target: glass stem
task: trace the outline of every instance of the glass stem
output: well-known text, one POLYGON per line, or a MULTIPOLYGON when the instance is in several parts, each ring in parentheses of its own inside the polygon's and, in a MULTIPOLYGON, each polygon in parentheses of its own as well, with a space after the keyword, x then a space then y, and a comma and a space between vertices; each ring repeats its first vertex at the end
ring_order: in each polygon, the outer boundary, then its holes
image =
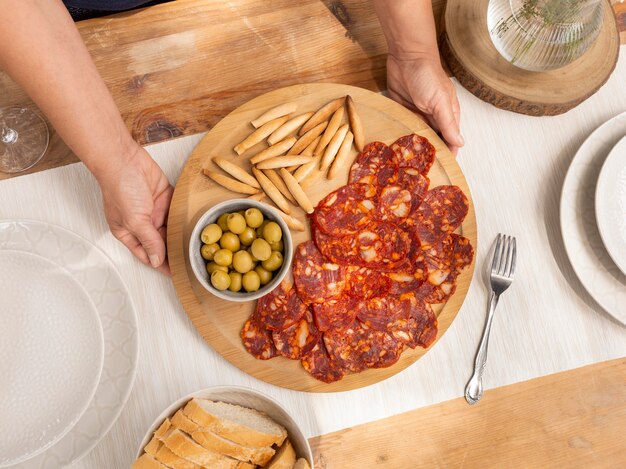
POLYGON ((18 132, 3 125, 1 126, 0 127, 0 139, 3 143, 7 144, 11 144, 16 142, 18 138, 18 132))

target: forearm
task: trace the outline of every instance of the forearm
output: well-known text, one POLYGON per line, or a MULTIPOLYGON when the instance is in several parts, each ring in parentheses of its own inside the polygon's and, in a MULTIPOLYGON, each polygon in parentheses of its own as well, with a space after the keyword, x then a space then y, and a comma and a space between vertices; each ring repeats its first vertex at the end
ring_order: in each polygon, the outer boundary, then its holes
POLYGON ((418 57, 433 57, 439 60, 435 25, 432 10, 432 4, 430 0, 372 0, 387 42, 390 54, 400 59, 410 59, 418 57))
POLYGON ((132 156, 137 146, 131 137, 107 88, 99 74, 72 20, 60 0, 2 0, 2 7, 8 14, 0 15, 0 65, 26 92, 46 115, 61 137, 77 156, 82 160, 99 180, 117 173, 124 164, 124 159, 132 156))

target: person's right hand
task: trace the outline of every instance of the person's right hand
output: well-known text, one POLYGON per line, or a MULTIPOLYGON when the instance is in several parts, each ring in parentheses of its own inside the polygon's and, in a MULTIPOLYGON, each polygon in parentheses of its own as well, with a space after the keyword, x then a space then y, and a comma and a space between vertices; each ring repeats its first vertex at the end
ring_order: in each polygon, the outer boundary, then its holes
POLYGON ((113 235, 125 245, 140 261, 157 269, 166 275, 170 275, 166 254, 166 223, 173 190, 162 170, 141 146, 136 145, 131 156, 125 159, 124 166, 98 179, 102 191, 105 215, 113 235))
POLYGON ((455 89, 449 77, 445 74, 437 55, 429 56, 420 55, 402 58, 389 54, 387 61, 387 87, 391 98, 422 115, 429 125, 441 133, 452 152, 456 154, 459 148, 465 144, 460 132, 460 109, 455 89))

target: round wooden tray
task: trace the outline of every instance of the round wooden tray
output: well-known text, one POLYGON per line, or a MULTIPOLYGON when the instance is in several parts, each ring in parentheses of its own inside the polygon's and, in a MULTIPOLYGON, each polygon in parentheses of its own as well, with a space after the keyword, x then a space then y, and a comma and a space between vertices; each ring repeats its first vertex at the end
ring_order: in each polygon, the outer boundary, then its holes
POLYGON ((499 108, 525 114, 536 116, 561 114, 573 108, 592 95, 607 81, 615 67, 619 51, 619 36, 614 13, 608 1, 603 2, 604 16, 602 29, 596 41, 581 57, 568 65, 555 70, 540 72, 527 71, 513 65, 501 56, 490 39, 487 23, 487 9, 489 0, 448 0, 444 17, 445 29, 440 38, 441 53, 453 74, 464 87, 479 98, 499 108))
MULTIPOLYGON (((257 360, 244 349, 239 335, 241 327, 253 310, 256 302, 234 303, 216 298, 206 291, 195 278, 191 269, 188 256, 189 237, 196 221, 212 205, 238 195, 217 185, 202 174, 202 168, 214 165, 209 160, 218 155, 232 160, 243 166, 249 166, 248 155, 255 153, 256 147, 240 158, 231 149, 253 130, 250 121, 277 104, 292 101, 298 102, 298 113, 315 110, 332 99, 349 94, 353 97, 364 124, 366 142, 379 140, 389 144, 401 136, 415 132, 428 138, 436 148, 437 160, 430 172, 431 187, 443 184, 458 185, 470 199, 469 214, 458 231, 470 239, 476 249, 476 222, 468 186, 459 166, 443 142, 432 129, 410 111, 391 100, 375 93, 352 86, 332 84, 304 84, 280 89, 255 98, 232 112, 216 125, 197 146, 187 162, 177 183, 170 209, 168 225, 168 253, 174 284, 182 305, 193 323, 208 343, 226 359, 247 373, 271 384, 302 391, 331 392, 350 390, 378 382, 401 371, 413 363, 427 351, 421 348, 415 350, 407 349, 393 367, 346 375, 341 381, 329 384, 318 381, 305 372, 299 362, 279 357, 266 361, 257 360)), ((437 305, 439 337, 445 332, 458 312, 465 297, 473 273, 473 265, 460 276, 456 293, 445 305, 437 305)), ((314 205, 329 192, 346 183, 349 166, 334 179, 316 178, 302 184, 314 205)), ((302 233, 292 232, 295 245, 310 238, 309 231, 302 233)), ((298 209, 292 212, 308 226, 304 212, 298 209)), ((258 144, 259 152, 263 144, 258 144)))

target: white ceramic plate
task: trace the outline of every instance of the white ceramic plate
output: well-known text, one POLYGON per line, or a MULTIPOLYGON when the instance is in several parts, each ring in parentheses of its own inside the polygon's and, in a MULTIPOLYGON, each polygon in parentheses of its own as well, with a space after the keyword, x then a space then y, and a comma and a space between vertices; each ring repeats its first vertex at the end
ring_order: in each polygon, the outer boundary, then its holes
POLYGON ((0 374, 3 383, 0 387, 0 405, 2 417, 0 428, 0 467, 6 467, 31 458, 53 445, 69 431, 83 414, 91 400, 98 384, 102 367, 104 349, 102 327, 94 305, 85 291, 66 270, 54 263, 37 255, 21 251, 1 250, 0 255, 0 356, 0 374))
POLYGON ((626 325, 626 276, 622 273, 606 251, 597 228, 594 206, 594 196, 600 170, 610 151, 626 133, 626 113, 622 113, 607 122, 594 131, 578 150, 568 170, 562 189, 560 211, 561 231, 568 256, 576 274, 589 293, 602 308, 622 323, 626 325))
POLYGON ((280 404, 268 396, 252 389, 238 386, 215 386, 192 393, 179 399, 173 403, 156 418, 146 433, 137 451, 136 459, 143 453, 143 449, 152 438, 153 434, 166 418, 172 417, 174 413, 190 400, 195 397, 208 399, 251 408, 264 413, 287 429, 288 438, 291 442, 298 458, 304 458, 308 460, 312 469, 314 469, 312 452, 308 441, 294 420, 280 404))
POLYGON ((93 398, 82 417, 70 431, 54 445, 40 454, 13 467, 24 469, 44 469, 65 467, 83 457, 105 436, 119 416, 128 398, 134 381, 138 356, 138 339, 136 314, 126 287, 109 258, 89 241, 63 228, 38 221, 0 221, 0 250, 16 250, 37 254, 65 268, 83 287, 96 307, 102 326, 104 338, 104 360, 101 378, 93 398))
POLYGON ((604 244, 611 257, 622 273, 626 274, 626 136, 624 136, 610 152, 603 165, 598 179, 595 196, 595 211, 599 231, 604 244))

